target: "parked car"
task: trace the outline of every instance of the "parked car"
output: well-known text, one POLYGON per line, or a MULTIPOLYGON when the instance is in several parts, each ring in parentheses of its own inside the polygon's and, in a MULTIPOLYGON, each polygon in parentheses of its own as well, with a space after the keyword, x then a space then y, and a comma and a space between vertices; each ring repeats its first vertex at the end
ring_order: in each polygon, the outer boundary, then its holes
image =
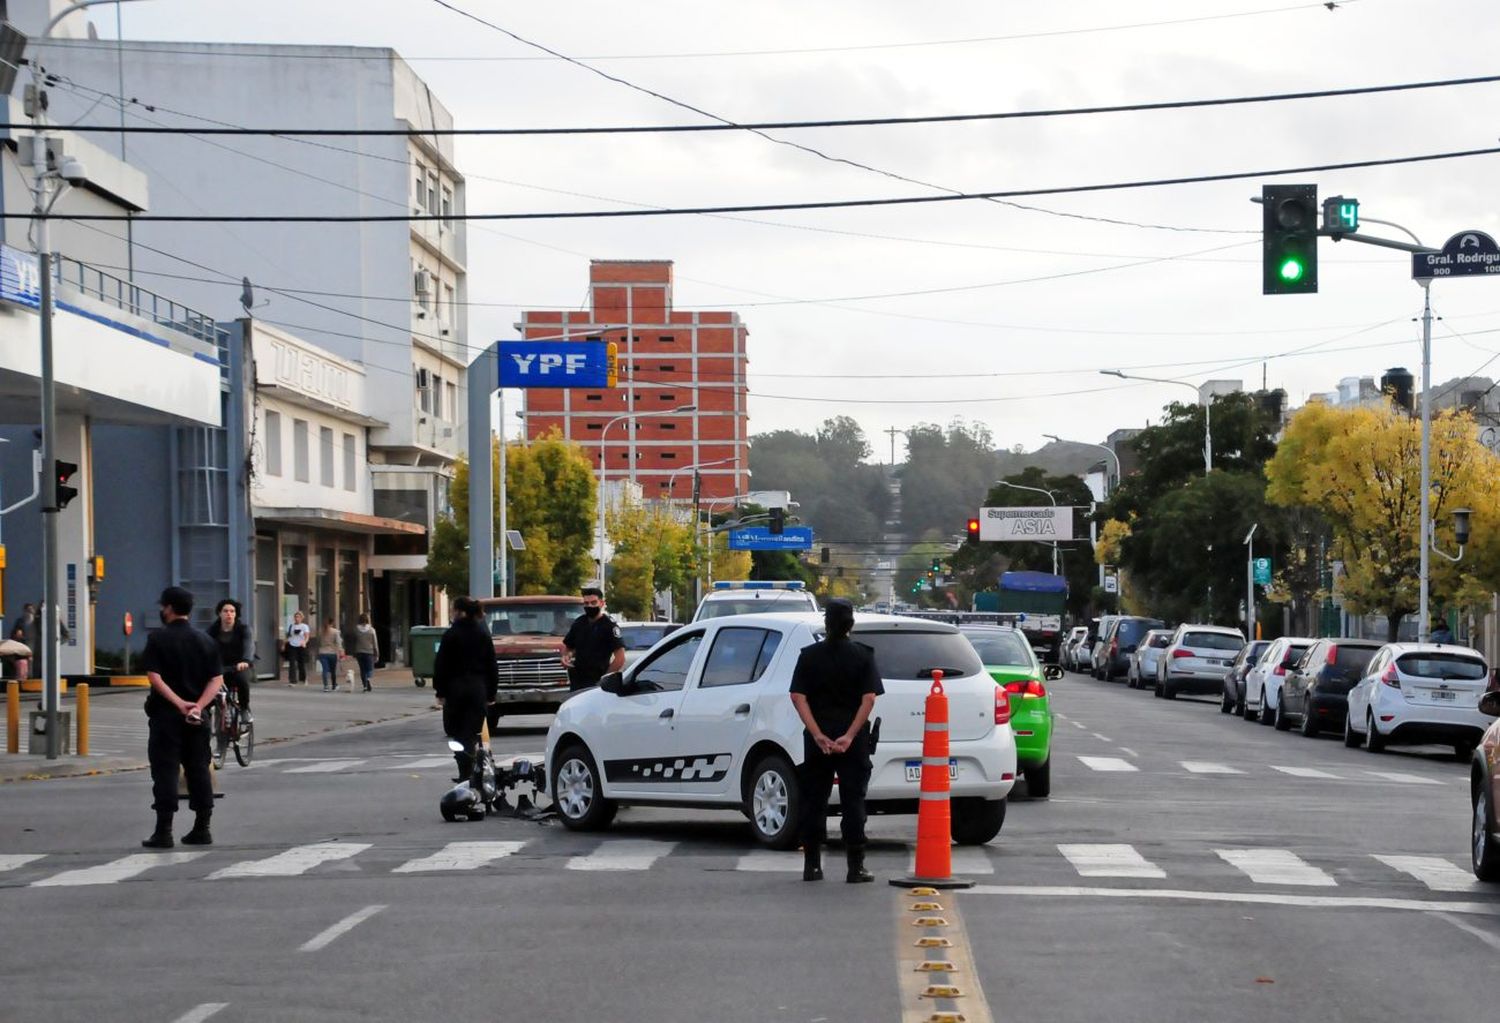
POLYGON ((1314 643, 1314 639, 1301 637, 1282 637, 1274 641, 1253 667, 1246 672, 1242 716, 1248 721, 1258 720, 1268 726, 1273 723, 1286 675, 1291 670, 1314 643))
MULTIPOLYGON (((683 626, 622 673, 605 674, 599 687, 578 692, 561 706, 547 733, 544 780, 564 825, 574 831, 606 828, 620 806, 634 803, 737 810, 749 818, 756 839, 773 848, 794 848, 801 802, 796 766, 802 758, 803 727, 787 692, 800 650, 822 636, 823 616, 811 613, 774 613, 715 617, 683 626)), ((855 614, 854 639, 872 648, 885 688, 873 712, 883 723, 867 794, 870 813, 916 813, 922 767, 925 708, 934 669, 941 668, 949 705, 952 836, 961 844, 984 844, 1000 832, 1018 765, 1009 698, 984 669, 971 644, 952 626, 902 617, 855 614)))
POLYGON ((1489 675, 1488 665, 1478 651, 1453 645, 1424 643, 1392 643, 1382 646, 1372 658, 1360 681, 1349 690, 1344 732, 1345 745, 1353 748, 1362 744, 1372 752, 1380 752, 1389 744, 1449 744, 1462 759, 1468 760, 1491 722, 1478 708, 1479 697, 1486 692, 1489 675))
POLYGON ((664 638, 681 627, 681 623, 667 622, 618 622, 621 638, 625 645, 625 665, 633 663, 664 638))
POLYGON ((703 596, 693 618, 694 623, 710 618, 754 613, 818 611, 816 600, 801 581, 721 581, 713 583, 713 590, 703 596))
POLYGON ((1131 616, 1118 616, 1113 619, 1107 632, 1103 633, 1094 662, 1094 678, 1103 681, 1113 681, 1116 677, 1127 673, 1131 656, 1146 633, 1154 629, 1164 628, 1165 623, 1159 619, 1131 616))
POLYGON ((1171 699, 1182 693, 1204 695, 1220 692, 1231 661, 1246 643, 1239 630, 1220 626, 1183 624, 1179 626, 1160 658, 1154 692, 1156 697, 1171 699))
POLYGON ((1246 644, 1234 658, 1223 681, 1223 689, 1220 708, 1223 713, 1244 714, 1245 683, 1245 675, 1254 665, 1270 645, 1270 640, 1254 640, 1246 644))
POLYGON ((1486 731, 1472 758, 1471 777, 1472 827, 1471 846, 1473 871, 1479 880, 1487 882, 1500 882, 1500 811, 1496 810, 1500 802, 1500 690, 1490 689, 1479 701, 1478 708, 1481 713, 1497 718, 1486 731))
POLYGON ((1026 778, 1028 795, 1035 798, 1050 796, 1050 757, 1054 718, 1046 682, 1062 678, 1061 666, 1040 664, 1024 633, 1009 627, 964 625, 959 629, 971 643, 988 673, 1007 692, 1010 703, 1010 723, 1015 736, 1018 771, 1026 778))
POLYGON ((1088 645, 1079 665, 1079 670, 1090 674, 1097 678, 1097 667, 1103 646, 1113 624, 1121 616, 1115 615, 1104 615, 1097 619, 1097 625, 1090 633, 1088 639, 1088 645))
POLYGON ((1145 680, 1155 678, 1161 656, 1171 642, 1173 630, 1162 628, 1147 631, 1129 657, 1126 675, 1128 688, 1140 689, 1145 687, 1145 680))
POLYGON ((480 602, 492 637, 497 660, 498 687, 496 701, 487 711, 491 729, 498 727, 499 717, 506 714, 549 713, 564 702, 570 694, 568 673, 561 660, 563 641, 575 619, 583 614, 582 596, 573 595, 538 595, 483 598, 480 602))
POLYGON ((1279 730, 1286 730, 1296 721, 1303 736, 1314 737, 1322 730, 1342 730, 1347 704, 1347 692, 1363 675, 1371 659, 1382 644, 1373 640, 1331 638, 1317 641, 1285 678, 1273 725, 1279 730))

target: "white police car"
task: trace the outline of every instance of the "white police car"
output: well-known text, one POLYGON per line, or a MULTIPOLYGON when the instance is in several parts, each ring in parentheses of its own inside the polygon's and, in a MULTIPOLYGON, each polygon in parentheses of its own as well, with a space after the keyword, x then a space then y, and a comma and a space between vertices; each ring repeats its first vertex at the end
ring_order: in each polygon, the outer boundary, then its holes
MULTIPOLYGON (((774 848, 794 848, 800 800, 796 768, 802 757, 802 727, 789 697, 790 681, 800 650, 823 636, 822 615, 776 613, 710 618, 680 628, 619 675, 607 675, 598 688, 582 691, 563 704, 548 730, 544 779, 564 825, 576 831, 606 828, 621 805, 671 805, 739 810, 749 818, 758 841, 774 848)), ((988 676, 969 642, 951 625, 905 618, 856 614, 853 639, 872 647, 886 690, 877 700, 873 716, 883 723, 867 797, 869 813, 916 813, 926 701, 933 669, 942 669, 949 702, 953 837, 962 844, 983 844, 1000 832, 1017 767, 1007 693, 988 676)))
POLYGON ((778 612, 818 611, 816 599, 806 589, 802 581, 720 581, 713 584, 713 590, 702 598, 693 618, 694 622, 717 617, 755 613, 778 612))

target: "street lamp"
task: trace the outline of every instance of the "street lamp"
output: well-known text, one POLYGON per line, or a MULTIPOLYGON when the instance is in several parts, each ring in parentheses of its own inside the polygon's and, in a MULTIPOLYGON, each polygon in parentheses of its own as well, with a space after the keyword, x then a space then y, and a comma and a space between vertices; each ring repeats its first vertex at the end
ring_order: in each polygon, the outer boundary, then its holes
POLYGON ((606 439, 608 430, 618 422, 685 413, 696 411, 696 404, 686 404, 672 409, 638 413, 628 412, 607 421, 600 432, 600 455, 597 520, 599 540, 598 556, 599 574, 599 585, 602 590, 606 581, 605 560, 605 498, 604 494, 607 470, 606 449, 606 439))
POLYGON ((731 457, 710 461, 695 463, 675 469, 669 476, 666 494, 668 502, 673 499, 673 490, 676 476, 684 472, 721 465, 739 461, 736 455, 731 457))
MULTIPOLYGON (((1005 486, 1042 494, 1048 497, 1053 507, 1057 504, 1053 493, 1046 489, 1017 484, 1003 480, 995 481, 995 486, 1005 486)), ((1057 542, 1055 540, 1051 542, 1052 550, 1052 574, 1057 576, 1059 553, 1057 542)))
MULTIPOLYGON (((1194 391, 1195 397, 1199 392, 1197 385, 1181 380, 1133 375, 1117 370, 1100 370, 1101 374, 1114 376, 1122 379, 1169 384, 1187 387, 1194 391)), ((1201 402, 1205 412, 1204 456, 1205 476, 1212 471, 1211 408, 1211 400, 1201 402)))

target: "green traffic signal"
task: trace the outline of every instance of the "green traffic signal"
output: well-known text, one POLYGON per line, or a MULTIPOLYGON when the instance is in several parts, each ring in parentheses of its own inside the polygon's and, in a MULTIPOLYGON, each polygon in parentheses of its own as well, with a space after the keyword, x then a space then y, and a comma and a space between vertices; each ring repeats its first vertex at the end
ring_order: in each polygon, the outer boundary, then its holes
MULTIPOLYGON (((1319 223, 1316 185, 1267 185, 1262 187, 1263 239, 1263 294, 1272 295, 1317 293, 1318 287, 1317 250, 1319 223)), ((1327 214, 1336 213, 1331 204, 1327 214)))
POLYGON ((1306 268, 1300 260, 1294 258, 1290 258, 1283 261, 1279 269, 1279 276, 1283 281, 1292 282, 1298 281, 1302 278, 1306 268))

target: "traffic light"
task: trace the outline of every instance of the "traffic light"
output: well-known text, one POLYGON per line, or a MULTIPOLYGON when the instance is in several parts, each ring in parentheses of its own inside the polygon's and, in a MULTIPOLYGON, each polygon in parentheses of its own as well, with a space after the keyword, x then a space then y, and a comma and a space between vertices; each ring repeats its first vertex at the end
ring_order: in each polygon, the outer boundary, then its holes
POLYGON ((1344 235, 1356 233, 1359 228, 1359 200, 1340 196, 1333 196, 1323 200, 1322 206, 1323 216, 1322 228, 1324 233, 1332 235, 1336 240, 1344 235))
POLYGON ((1319 220, 1316 185, 1265 185, 1262 189, 1263 224, 1263 295, 1316 293, 1318 289, 1317 247, 1319 220))
POLYGON ((977 518, 971 518, 967 520, 967 538, 969 542, 977 542, 980 537, 980 520, 977 518))
POLYGON ((785 509, 779 508, 771 508, 769 512, 769 532, 774 535, 780 535, 784 533, 785 519, 785 509))
POLYGON ((931 562, 931 568, 929 574, 935 574, 941 570, 941 562, 939 558, 934 557, 931 562))
POLYGON ((67 485, 69 480, 78 472, 77 464, 61 460, 54 460, 55 497, 54 504, 58 510, 64 509, 79 493, 76 488, 67 485))

